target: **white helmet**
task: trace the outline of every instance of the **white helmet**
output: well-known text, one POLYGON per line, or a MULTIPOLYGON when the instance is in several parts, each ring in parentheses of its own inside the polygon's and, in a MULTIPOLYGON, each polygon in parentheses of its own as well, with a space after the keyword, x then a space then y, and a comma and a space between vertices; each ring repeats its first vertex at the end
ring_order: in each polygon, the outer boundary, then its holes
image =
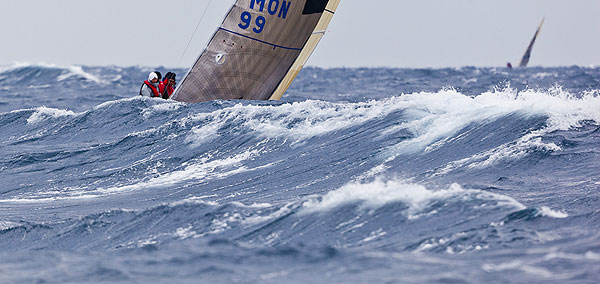
POLYGON ((158 79, 158 75, 154 72, 151 72, 148 77, 148 81, 152 81, 154 79, 158 79))

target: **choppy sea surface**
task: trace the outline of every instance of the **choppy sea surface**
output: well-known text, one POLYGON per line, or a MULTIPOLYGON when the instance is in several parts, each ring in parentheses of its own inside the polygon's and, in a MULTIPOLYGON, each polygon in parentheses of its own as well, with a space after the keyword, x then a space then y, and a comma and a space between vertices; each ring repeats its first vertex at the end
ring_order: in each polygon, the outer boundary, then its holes
MULTIPOLYGON (((194 104, 138 97, 139 85, 152 69, 141 67, 100 67, 17 64, 0 68, 0 283, 597 283, 600 274, 600 68, 569 67, 516 69, 467 67, 452 69, 304 69, 282 101, 217 101, 194 104)), ((181 79, 186 70, 175 70, 181 79)))

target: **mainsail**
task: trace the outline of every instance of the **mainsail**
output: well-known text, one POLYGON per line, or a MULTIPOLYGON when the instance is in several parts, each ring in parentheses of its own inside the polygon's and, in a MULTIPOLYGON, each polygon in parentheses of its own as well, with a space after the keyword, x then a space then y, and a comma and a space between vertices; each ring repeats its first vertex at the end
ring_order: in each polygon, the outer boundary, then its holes
POLYGON ((539 34, 541 29, 544 22, 544 19, 542 19, 542 21, 539 26, 525 53, 522 58, 520 63, 520 67, 526 67, 529 62, 531 55, 532 50, 536 40, 539 34))
POLYGON ((220 99, 239 99, 256 100, 279 99, 291 84, 310 56, 323 36, 341 0, 237 0, 226 16, 222 24, 214 34, 207 47, 201 54, 183 80, 173 96, 174 100, 192 103, 220 99))

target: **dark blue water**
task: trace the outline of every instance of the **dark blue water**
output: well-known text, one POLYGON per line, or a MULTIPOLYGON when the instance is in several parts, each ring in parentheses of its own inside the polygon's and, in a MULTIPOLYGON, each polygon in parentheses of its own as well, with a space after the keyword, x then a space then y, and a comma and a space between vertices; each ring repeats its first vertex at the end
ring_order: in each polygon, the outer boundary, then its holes
MULTIPOLYGON (((304 69, 281 102, 223 101, 187 104, 135 96, 150 69, 141 68, 17 65, 0 69, 0 258, 0 283, 525 283, 597 283, 600 272, 600 69, 579 67, 508 69, 496 68, 424 69, 304 69)), ((186 70, 175 70, 182 77, 186 70)))

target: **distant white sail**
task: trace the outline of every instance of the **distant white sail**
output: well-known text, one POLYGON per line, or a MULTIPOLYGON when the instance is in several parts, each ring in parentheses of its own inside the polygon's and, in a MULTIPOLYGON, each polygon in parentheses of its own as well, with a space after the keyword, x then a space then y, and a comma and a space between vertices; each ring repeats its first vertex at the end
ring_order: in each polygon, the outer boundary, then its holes
POLYGON ((181 83, 172 98, 177 101, 190 102, 199 102, 220 99, 240 99, 257 100, 280 99, 317 46, 332 18, 341 0, 237 0, 226 16, 224 21, 214 34, 207 47, 201 54, 181 83))
POLYGON ((531 55, 532 50, 536 40, 541 30, 542 26, 544 22, 544 19, 542 19, 542 21, 539 26, 525 53, 522 58, 520 63, 520 67, 525 67, 528 65, 531 55))

